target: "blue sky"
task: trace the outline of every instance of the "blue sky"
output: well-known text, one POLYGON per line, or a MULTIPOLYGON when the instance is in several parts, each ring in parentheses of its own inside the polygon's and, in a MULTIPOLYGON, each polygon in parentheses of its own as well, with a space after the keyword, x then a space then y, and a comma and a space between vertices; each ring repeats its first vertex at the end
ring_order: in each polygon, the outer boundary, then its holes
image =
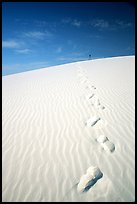
POLYGON ((130 3, 110 2, 105 3, 103 2, 100 3, 90 2, 18 2, 3 2, 2 5, 2 74, 5 75, 46 67, 82 60, 87 60, 90 53, 93 59, 98 58, 116 56, 120 56, 135 55, 135 10, 134 5, 130 3))

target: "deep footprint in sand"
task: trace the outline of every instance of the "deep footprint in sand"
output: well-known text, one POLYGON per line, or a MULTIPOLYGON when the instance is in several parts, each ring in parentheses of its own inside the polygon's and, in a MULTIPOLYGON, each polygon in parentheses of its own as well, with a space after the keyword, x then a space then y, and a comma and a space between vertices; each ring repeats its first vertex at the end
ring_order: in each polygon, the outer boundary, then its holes
POLYGON ((98 110, 104 110, 105 108, 103 105, 99 104, 100 105, 95 105, 98 110))
POLYGON ((97 166, 92 166, 88 168, 86 172, 87 173, 82 176, 81 177, 77 187, 77 190, 79 193, 86 192, 98 181, 98 179, 102 178, 103 174, 97 166))
POLYGON ((109 140, 106 136, 102 135, 101 135, 97 138, 97 142, 100 143, 101 147, 107 152, 114 152, 115 148, 115 145, 110 141, 109 140))
POLYGON ((87 100, 91 99, 94 95, 94 93, 90 93, 92 94, 88 94, 86 97, 87 100))
POLYGON ((92 85, 91 87, 94 89, 96 89, 96 87, 92 85))
POLYGON ((105 108, 105 107, 101 105, 97 108, 100 110, 104 110, 105 108))
POLYGON ((91 89, 89 90, 96 89, 96 87, 88 83, 86 86, 86 89, 91 89))
POLYGON ((99 98, 97 97, 96 96, 95 103, 96 108, 97 107, 101 105, 100 102, 99 98))
POLYGON ((92 105, 94 105, 98 110, 102 110, 106 108, 102 105, 101 104, 99 98, 96 96, 95 95, 92 101, 92 105))
POLYGON ((97 116, 92 116, 94 117, 89 118, 86 123, 87 126, 90 127, 95 125, 101 118, 97 116))

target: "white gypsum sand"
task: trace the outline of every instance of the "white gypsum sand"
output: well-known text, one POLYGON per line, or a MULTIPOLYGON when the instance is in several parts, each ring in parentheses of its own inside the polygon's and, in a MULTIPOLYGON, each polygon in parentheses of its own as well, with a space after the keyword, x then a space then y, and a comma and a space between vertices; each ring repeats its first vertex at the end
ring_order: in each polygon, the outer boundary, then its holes
POLYGON ((9 202, 16 201, 21 202, 53 202, 51 201, 59 202, 63 201, 86 202, 130 202, 135 201, 135 56, 127 56, 125 57, 118 57, 99 59, 73 63, 6 76, 2 77, 2 202, 9 202), (81 193, 77 192, 78 183, 87 170, 90 166, 98 166, 103 175, 88 191, 81 193), (101 135, 105 135, 115 146, 114 152, 106 152, 97 139, 101 135), (94 94, 93 98, 97 96, 101 106, 106 107, 103 109, 97 108, 93 100, 93 105, 91 104, 92 98, 85 98, 90 94, 94 94), (95 116, 101 119, 92 126, 86 126, 88 119, 95 116))

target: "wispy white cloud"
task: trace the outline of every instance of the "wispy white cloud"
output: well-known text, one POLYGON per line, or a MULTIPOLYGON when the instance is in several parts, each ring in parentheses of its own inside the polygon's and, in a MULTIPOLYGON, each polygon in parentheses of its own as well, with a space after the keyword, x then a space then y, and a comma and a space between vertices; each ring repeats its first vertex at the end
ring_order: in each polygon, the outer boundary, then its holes
POLYGON ((14 51, 21 54, 27 54, 31 52, 33 52, 29 49, 24 47, 26 46, 25 42, 21 41, 11 40, 4 40, 6 41, 2 41, 2 47, 4 48, 8 48, 16 50, 14 51))
POLYGON ((108 28, 109 26, 109 22, 103 19, 95 19, 91 21, 90 24, 91 26, 101 29, 108 28))
POLYGON ((113 20, 98 19, 94 19, 90 21, 89 24, 91 26, 100 30, 108 29, 109 30, 115 30, 128 28, 132 26, 133 24, 130 22, 126 22, 121 20, 111 21, 113 20))
POLYGON ((52 32, 52 34, 48 31, 45 31, 44 34, 46 32, 47 35, 47 33, 50 34, 50 36, 53 35, 54 32, 56 32, 56 27, 57 29, 60 24, 60 22, 58 21, 54 21, 50 22, 45 20, 35 20, 31 23, 35 26, 36 29, 36 27, 40 29, 40 28, 43 29, 43 28, 48 29, 52 32))
POLYGON ((71 18, 67 17, 69 18, 65 18, 61 20, 61 23, 66 24, 71 23, 72 19, 71 21, 71 18))
POLYGON ((43 40, 44 39, 52 36, 52 34, 48 31, 40 32, 42 31, 32 31, 24 33, 25 37, 33 38, 34 39, 43 40))
POLYGON ((2 41, 2 47, 5 48, 19 48, 20 46, 20 45, 17 41, 13 40, 4 40, 6 41, 2 41))
POLYGON ((101 20, 97 20, 94 25, 95 27, 106 28, 109 26, 109 23, 106 21, 102 19, 101 20))
POLYGON ((43 39, 44 39, 45 35, 43 32, 35 31, 33 32, 29 32, 25 33, 25 36, 30 38, 43 39))
POLYGON ((70 23, 74 26, 79 27, 81 26, 81 22, 76 19, 75 19, 70 23))
POLYGON ((130 22, 125 22, 120 20, 116 20, 115 24, 116 22, 116 26, 117 25, 122 28, 125 28, 133 26, 132 25, 132 23, 130 22))
POLYGON ((17 53, 24 54, 28 54, 32 52, 30 49, 19 49, 21 50, 16 50, 17 53))
POLYGON ((61 23, 66 24, 72 25, 76 27, 80 27, 82 23, 82 22, 76 19, 66 18, 65 18, 61 20, 61 23))

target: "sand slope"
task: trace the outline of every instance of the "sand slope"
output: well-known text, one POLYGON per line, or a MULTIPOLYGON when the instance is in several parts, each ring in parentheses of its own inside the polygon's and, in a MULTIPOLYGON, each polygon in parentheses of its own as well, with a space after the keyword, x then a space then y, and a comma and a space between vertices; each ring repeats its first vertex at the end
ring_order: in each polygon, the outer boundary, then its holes
POLYGON ((76 202, 81 201, 86 201, 90 202, 95 201, 121 201, 135 201, 135 56, 119 57, 102 59, 68 64, 44 69, 36 70, 2 77, 2 178, 2 198, 3 202, 20 201, 72 201, 76 202), (98 166, 103 175, 87 192, 80 193, 76 190, 81 177, 90 166, 98 166), (100 143, 105 137, 109 139, 109 143, 100 143), (112 143, 114 148, 113 151, 109 151, 112 147, 112 143), (105 135, 100 139, 98 139, 100 135, 105 135))

